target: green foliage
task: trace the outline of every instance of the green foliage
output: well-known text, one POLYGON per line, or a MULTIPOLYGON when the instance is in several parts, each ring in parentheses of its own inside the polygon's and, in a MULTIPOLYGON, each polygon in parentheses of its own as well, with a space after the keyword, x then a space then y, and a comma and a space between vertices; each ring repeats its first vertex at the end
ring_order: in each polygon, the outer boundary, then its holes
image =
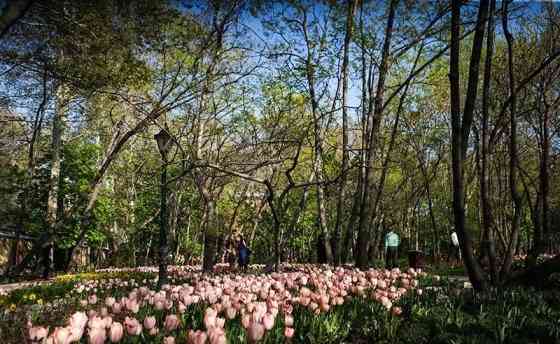
MULTIPOLYGON (((7 145, 0 150, 0 216, 10 228, 23 222, 25 234, 36 236, 53 229, 44 219, 49 188, 52 112, 63 102, 67 124, 63 138, 63 154, 59 200, 62 216, 55 233, 58 249, 74 246, 81 230, 87 229, 86 244, 95 250, 110 249, 102 263, 122 266, 152 264, 157 258, 161 160, 152 135, 166 124, 177 143, 169 168, 170 244, 177 262, 199 257, 203 249, 204 229, 225 239, 231 226, 252 238, 253 262, 270 262, 277 234, 270 208, 257 199, 243 200, 239 195, 247 183, 257 195, 266 192, 264 185, 239 178, 241 172, 269 182, 277 196, 289 183, 285 173, 299 148, 299 158, 291 175, 296 184, 313 182, 312 165, 316 148, 314 129, 322 135, 323 178, 330 183, 324 187, 328 231, 333 234, 338 214, 343 237, 356 228, 348 228, 360 182, 362 140, 371 119, 377 127, 368 193, 383 189, 368 222, 372 239, 386 229, 386 222, 398 227, 405 246, 416 244, 428 254, 445 252, 453 222, 450 165, 449 60, 445 52, 412 79, 406 95, 400 86, 410 76, 418 54, 417 68, 443 52, 449 38, 447 15, 435 17, 443 8, 440 2, 399 1, 383 99, 375 99, 388 3, 364 2, 356 8, 354 34, 350 46, 347 105, 350 133, 350 171, 342 171, 342 45, 346 32, 346 3, 332 1, 244 2, 213 1, 189 2, 137 0, 132 3, 112 0, 63 2, 50 0, 35 6, 3 38, 0 47, 0 112, 0 136, 7 145), (93 179, 106 154, 112 151, 112 138, 122 138, 128 130, 128 140, 118 149, 102 179, 91 222, 81 223, 93 179), (36 129, 35 170, 27 171, 29 141, 36 129), (217 209, 208 227, 207 200, 203 189, 207 189, 217 209), (383 113, 366 120, 369 107, 379 100, 385 106, 383 113), (347 173, 341 215, 337 211, 342 173, 347 173), (223 171, 201 166, 208 162, 221 167, 223 171), (380 186, 385 160, 387 164, 384 184, 380 186), (318 119, 312 118, 312 104, 316 107, 318 119), (394 146, 389 147, 395 123, 394 146)), ((557 102, 557 60, 518 92, 519 183, 515 186, 523 195, 523 215, 520 236, 520 251, 530 248, 540 208, 538 198, 543 188, 539 183, 544 108, 557 102)), ((502 237, 506 238, 512 211, 508 178, 508 124, 501 109, 508 96, 506 44, 498 29, 492 66, 489 128, 494 135, 489 160, 491 210, 502 237)), ((316 185, 307 188, 307 200, 300 212, 304 188, 293 188, 277 206, 286 251, 290 259, 304 261, 316 259, 318 238, 316 185)), ((552 23, 557 14, 547 6, 524 13, 520 4, 515 15, 515 80, 522 81, 549 55, 558 34, 552 23)), ((478 98, 465 169, 466 191, 466 221, 477 251, 480 234, 480 103, 478 98)), ((560 205, 560 173, 550 167, 550 216, 560 205)), ((460 63, 461 90, 465 93, 472 37, 463 39, 460 63)), ((553 115, 550 125, 552 139, 550 165, 558 158, 558 122, 553 115)), ((466 33, 471 29, 477 6, 464 6, 462 30, 466 33)))

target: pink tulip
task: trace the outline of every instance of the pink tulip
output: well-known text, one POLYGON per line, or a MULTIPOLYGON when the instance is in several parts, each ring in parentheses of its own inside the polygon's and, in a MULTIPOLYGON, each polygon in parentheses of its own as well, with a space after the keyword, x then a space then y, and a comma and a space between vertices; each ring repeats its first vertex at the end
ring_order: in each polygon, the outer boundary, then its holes
POLYGON ((165 303, 166 302, 162 301, 159 300, 154 302, 154 308, 157 310, 163 310, 165 307, 165 303))
POLYGON ((304 296, 305 297, 310 296, 311 292, 308 288, 304 287, 300 289, 300 295, 304 296))
POLYGON ((36 327, 31 327, 29 330, 29 336, 31 340, 35 340, 39 341, 48 336, 48 328, 38 326, 36 327))
POLYGON ((206 328, 208 329, 212 327, 216 326, 216 321, 217 311, 212 308, 207 308, 205 311, 204 317, 203 321, 206 328))
POLYGON ((284 319, 284 323, 286 327, 292 327, 294 323, 294 317, 291 315, 286 315, 284 319))
POLYGON ((126 317, 124 323, 127 333, 131 335, 139 335, 142 331, 142 326, 137 319, 133 318, 126 317))
POLYGON ((273 315, 268 313, 264 315, 262 319, 263 324, 266 330, 271 330, 274 326, 274 324, 275 320, 273 315))
POLYGON ((104 327, 96 327, 90 329, 88 334, 89 336, 89 343, 92 344, 102 344, 105 342, 106 338, 106 331, 104 327))
POLYGON ((55 344, 69 344, 71 339, 71 334, 70 329, 69 329, 65 327, 57 327, 53 333, 54 343, 55 344))
POLYGON ((196 331, 190 330, 188 334, 188 343, 191 344, 205 344, 207 340, 207 334, 203 331, 198 330, 196 331))
POLYGON ((123 326, 118 322, 113 322, 110 328, 109 332, 109 336, 110 340, 112 343, 116 343, 120 341, 123 337, 124 333, 123 326))
POLYGON ((381 303, 385 308, 390 309, 392 305, 392 302, 386 297, 382 297, 381 299, 381 303))
POLYGON ((125 304, 126 304, 126 308, 135 314, 139 311, 139 305, 136 299, 126 299, 125 304))
POLYGON ((85 328, 86 325, 88 321, 88 319, 87 315, 83 312, 76 312, 71 316, 70 321, 70 326, 74 328, 85 328))
POLYGON ((193 297, 189 295, 185 296, 184 295, 183 300, 184 304, 187 306, 193 303, 193 297))
POLYGON ((167 336, 169 337, 164 337, 163 342, 163 344, 175 344, 175 338, 171 336, 167 336))
POLYGON ((251 314, 245 313, 247 314, 243 314, 242 317, 241 321, 242 325, 245 329, 249 328, 249 327, 251 323, 251 314))
POLYGON ((145 318, 143 322, 144 327, 148 330, 150 330, 154 328, 156 324, 156 318, 153 316, 149 316, 145 318))
POLYGON ((87 314, 88 318, 90 319, 97 316, 97 311, 93 309, 90 309, 87 314))
POLYGON ((318 307, 319 305, 317 303, 313 302, 312 301, 309 305, 310 309, 313 311, 319 308, 318 307))
POLYGON ((396 316, 398 316, 402 314, 402 310, 401 307, 393 307, 392 310, 392 314, 396 316))
POLYGON ((208 330, 208 339, 210 343, 211 344, 226 344, 227 342, 224 329, 218 327, 214 327, 208 330))
POLYGON ((232 307, 228 307, 226 310, 226 315, 229 320, 234 319, 236 317, 237 311, 236 309, 232 307))
POLYGON ((93 294, 88 297, 88 303, 91 304, 96 304, 97 302, 97 298, 96 294, 93 294))
POLYGON ((311 299, 308 297, 300 297, 300 304, 304 306, 308 306, 311 302, 311 299))
POLYGON ((121 312, 122 306, 120 302, 115 302, 112 306, 112 310, 114 314, 119 314, 121 312))
POLYGON ((257 342, 263 338, 265 330, 264 326, 262 324, 255 322, 253 322, 249 327, 247 332, 249 341, 255 343, 253 342, 257 342))
POLYGON ((172 308, 173 306, 173 301, 171 300, 166 300, 165 303, 165 308, 168 310, 172 308))
POLYGON ((70 335, 69 342, 78 342, 83 337, 84 331, 85 329, 81 327, 71 327, 69 328, 70 332, 70 335))
POLYGON ((284 332, 284 336, 289 339, 292 338, 295 332, 294 328, 290 327, 285 327, 284 332))
POLYGON ((91 328, 104 328, 106 325, 105 320, 102 319, 102 318, 95 316, 89 320, 88 325, 91 328))
POLYGON ((184 314, 187 308, 183 302, 179 302, 178 309, 181 314, 184 314))
POLYGON ((115 303, 116 301, 114 297, 107 297, 105 300, 105 305, 108 307, 112 307, 115 303))
POLYGON ((175 315, 167 315, 165 319, 164 325, 167 330, 169 331, 173 331, 177 329, 179 325, 179 320, 177 316, 175 315))
POLYGON ((159 329, 157 327, 153 327, 155 328, 150 329, 148 333, 152 336, 156 336, 159 332, 159 329))

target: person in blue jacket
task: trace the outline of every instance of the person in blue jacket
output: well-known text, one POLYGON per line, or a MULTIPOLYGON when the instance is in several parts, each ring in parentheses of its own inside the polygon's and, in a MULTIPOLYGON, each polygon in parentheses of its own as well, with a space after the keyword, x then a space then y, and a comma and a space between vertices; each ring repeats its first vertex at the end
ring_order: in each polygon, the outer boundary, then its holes
POLYGON ((391 230, 385 235, 385 243, 386 265, 386 269, 392 269, 398 266, 397 259, 398 261, 398 248, 400 244, 400 239, 397 233, 391 230))
POLYGON ((249 257, 251 253, 251 252, 247 246, 243 237, 244 236, 240 236, 238 242, 238 252, 239 266, 242 270, 246 270, 249 262, 249 257))

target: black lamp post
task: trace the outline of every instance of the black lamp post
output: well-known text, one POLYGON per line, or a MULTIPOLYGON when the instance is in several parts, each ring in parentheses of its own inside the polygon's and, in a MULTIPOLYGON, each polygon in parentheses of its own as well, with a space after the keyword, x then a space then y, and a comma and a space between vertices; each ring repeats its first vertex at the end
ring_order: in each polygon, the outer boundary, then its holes
POLYGON ((170 147, 171 137, 166 129, 163 129, 154 136, 163 162, 161 176, 161 198, 160 221, 159 246, 159 278, 158 285, 161 286, 167 283, 167 261, 168 255, 167 226, 167 162, 168 164, 167 156, 170 147))

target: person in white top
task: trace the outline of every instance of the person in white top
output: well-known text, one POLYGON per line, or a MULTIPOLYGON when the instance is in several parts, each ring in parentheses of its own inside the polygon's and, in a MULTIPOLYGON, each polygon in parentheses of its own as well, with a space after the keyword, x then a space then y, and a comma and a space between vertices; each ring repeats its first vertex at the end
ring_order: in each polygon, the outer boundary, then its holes
POLYGON ((452 259, 452 266, 456 266, 461 260, 460 251, 460 247, 458 238, 457 234, 454 230, 451 234, 451 244, 452 242, 450 256, 449 258, 452 259))
POLYGON ((453 232, 452 232, 451 236, 452 244, 455 246, 459 246, 458 236, 457 235, 455 231, 453 232))

